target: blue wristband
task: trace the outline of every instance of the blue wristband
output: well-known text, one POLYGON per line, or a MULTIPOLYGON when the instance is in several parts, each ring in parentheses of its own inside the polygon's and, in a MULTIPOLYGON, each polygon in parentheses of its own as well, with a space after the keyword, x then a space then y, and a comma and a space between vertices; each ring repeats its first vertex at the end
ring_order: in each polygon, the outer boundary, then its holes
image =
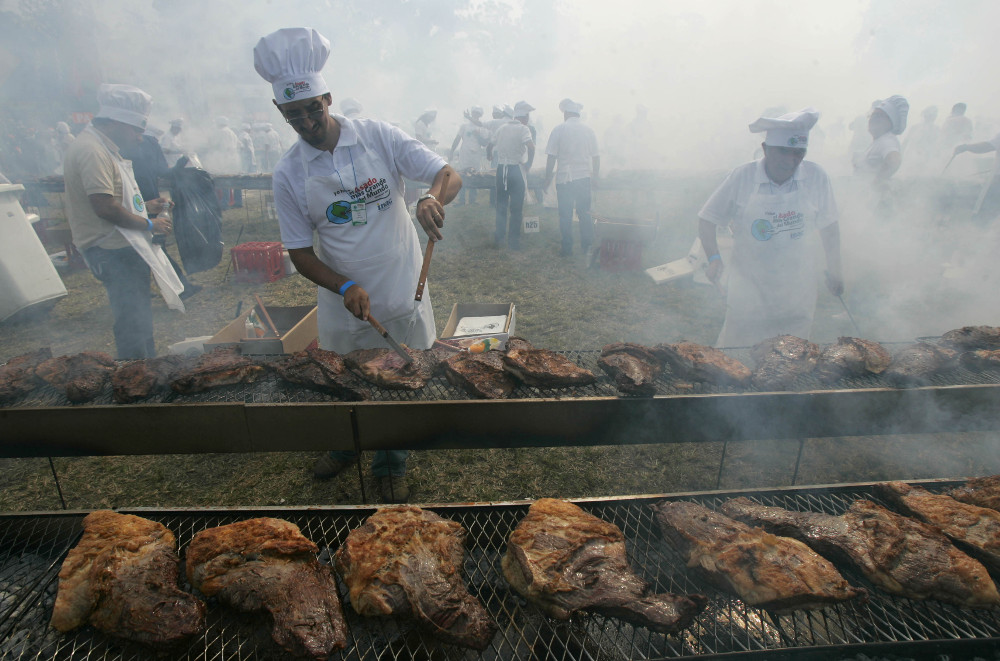
POLYGON ((708 263, 710 263, 717 260, 721 260, 721 255, 717 253, 712 255, 707 258, 708 263))
POLYGON ((148 231, 152 232, 154 228, 154 226, 152 220, 148 218, 146 218, 147 221, 148 231))
POLYGON ((344 296, 346 292, 349 288, 357 283, 353 280, 349 280, 340 287, 339 292, 340 296, 344 296))

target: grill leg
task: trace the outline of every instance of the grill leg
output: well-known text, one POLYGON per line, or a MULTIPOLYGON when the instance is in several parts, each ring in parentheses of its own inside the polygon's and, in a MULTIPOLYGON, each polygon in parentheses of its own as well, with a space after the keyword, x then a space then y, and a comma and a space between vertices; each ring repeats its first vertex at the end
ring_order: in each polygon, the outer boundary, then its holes
POLYGON ((802 455, 803 453, 805 439, 799 439, 799 446, 793 474, 791 484, 793 487, 796 483, 798 474, 802 455))
POLYGON ((728 445, 728 440, 723 442, 723 447, 721 456, 717 475, 717 479, 715 488, 719 490, 721 483, 721 478, 723 470, 726 453, 728 445))
POLYGON ((51 457, 47 457, 50 467, 51 472, 55 481, 57 491, 62 507, 62 509, 66 510, 67 506, 64 499, 57 473, 54 467, 54 463, 51 457))
POLYGON ((360 437, 356 412, 356 408, 351 408, 351 415, 352 435, 356 453, 358 457, 356 464, 358 472, 359 484, 361 492, 362 503, 370 502, 367 500, 362 464, 362 456, 360 444, 360 437))

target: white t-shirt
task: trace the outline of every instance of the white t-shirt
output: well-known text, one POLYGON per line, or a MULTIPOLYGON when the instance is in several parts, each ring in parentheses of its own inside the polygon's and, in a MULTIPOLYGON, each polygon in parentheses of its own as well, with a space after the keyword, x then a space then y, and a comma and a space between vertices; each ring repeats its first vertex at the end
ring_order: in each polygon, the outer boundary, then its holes
POLYGON ((864 157, 856 169, 858 174, 873 176, 879 171, 886 156, 893 152, 901 152, 901 146, 898 136, 890 132, 886 132, 873 141, 865 153, 864 157))
POLYGON ((493 137, 494 148, 498 165, 519 165, 525 161, 527 152, 526 145, 532 142, 530 128, 517 120, 511 119, 499 127, 493 137))
POLYGON ((351 164, 351 151, 357 152, 359 143, 379 156, 389 171, 384 175, 394 181, 396 191, 403 191, 403 177, 420 182, 431 183, 436 175, 447 164, 443 158, 400 129, 384 122, 370 119, 350 119, 334 114, 341 127, 340 139, 332 154, 324 150, 317 150, 299 138, 277 163, 272 176, 272 183, 282 240, 286 250, 313 246, 314 223, 308 217, 305 183, 306 176, 333 176, 340 169, 351 164), (308 174, 303 167, 303 154, 308 165, 308 174))
POLYGON ((592 176, 593 157, 599 155, 597 139, 594 131, 577 117, 571 117, 552 130, 546 148, 546 154, 557 158, 556 184, 561 184, 592 176))

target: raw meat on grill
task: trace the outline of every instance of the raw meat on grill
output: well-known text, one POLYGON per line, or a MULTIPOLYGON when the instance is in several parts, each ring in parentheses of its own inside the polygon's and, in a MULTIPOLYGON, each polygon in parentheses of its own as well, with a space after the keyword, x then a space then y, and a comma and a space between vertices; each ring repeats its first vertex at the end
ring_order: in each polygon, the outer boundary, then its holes
POLYGON ((272 638, 282 648, 291 654, 325 660, 333 652, 346 646, 346 627, 338 594, 336 578, 331 567, 320 563, 315 556, 319 548, 301 533, 297 526, 285 520, 263 517, 204 530, 195 535, 186 551, 186 572, 189 582, 204 594, 240 611, 268 610, 273 619, 272 638))
POLYGON ((959 360, 962 365, 978 370, 989 369, 996 369, 1000 368, 1000 350, 979 349, 979 350, 966 351, 960 354, 959 360))
POLYGON ((85 351, 80 353, 55 357, 44 361, 36 369, 36 375, 51 385, 64 391, 69 401, 77 403, 90 401, 99 395, 108 381, 115 366, 115 360, 105 352, 85 351))
POLYGON ((50 348, 43 348, 14 357, 7 361, 0 369, 0 403, 9 402, 29 393, 43 382, 36 374, 36 368, 43 362, 52 357, 50 348))
POLYGON ((501 563, 504 576, 516 591, 556 619, 567 620, 577 611, 591 611, 622 619, 661 633, 674 633, 688 626, 707 604, 705 596, 695 594, 686 596, 668 593, 652 594, 649 585, 629 567, 624 535, 618 527, 586 512, 575 504, 545 497, 532 504, 527 514, 512 532, 501 563))
POLYGON ((464 351, 455 354, 444 361, 444 373, 449 382, 463 389, 474 397, 490 399, 502 399, 508 397, 517 384, 512 375, 505 371, 501 351, 487 351, 480 353, 472 353, 464 351))
POLYGON ((666 363, 675 374, 681 378, 723 386, 748 386, 751 379, 751 370, 739 361, 712 347, 686 341, 669 344, 657 344, 653 349, 657 356, 666 363))
POLYGON ((815 372, 818 378, 826 382, 832 382, 842 378, 858 377, 868 374, 880 374, 888 368, 891 362, 891 354, 879 343, 859 338, 849 337, 839 337, 836 343, 825 348, 820 354, 815 372))
POLYGON ((914 599, 934 599, 961 606, 987 608, 1000 604, 1000 596, 983 565, 956 548, 937 528, 893 512, 868 500, 856 500, 843 516, 806 512, 798 512, 760 505, 746 498, 739 498, 723 503, 722 510, 735 518, 762 527, 775 534, 788 535, 804 542, 823 555, 855 566, 875 585, 891 593, 914 599))
POLYGON ((565 357, 550 350, 533 348, 527 341, 520 338, 512 338, 514 349, 509 342, 504 358, 504 364, 506 369, 527 385, 542 388, 556 388, 586 385, 596 382, 596 376, 590 371, 577 365, 565 357))
POLYGON ((650 348, 635 343, 611 343, 603 347, 598 363, 599 367, 611 377, 619 391, 629 395, 652 396, 656 391, 655 379, 663 372, 663 365, 650 348))
POLYGON ((809 374, 815 369, 820 353, 817 345, 799 337, 788 335, 784 335, 764 340, 753 347, 751 353, 756 366, 751 379, 753 386, 759 390, 772 391, 789 389, 798 377, 809 374))
POLYGON ((940 339, 941 343, 957 350, 1000 350, 1000 327, 984 326, 968 326, 949 331, 943 334, 940 339))
POLYGON ((896 481, 878 485, 879 492, 894 506, 902 512, 937 527, 961 548, 980 561, 989 569, 1000 574, 1000 511, 960 502, 947 495, 932 493, 923 488, 896 481))
POLYGON ((279 377, 291 383, 307 387, 322 392, 330 393, 346 401, 359 401, 371 399, 369 391, 355 375, 348 369, 342 357, 336 352, 315 348, 295 353, 271 365, 279 377))
POLYGON ((83 518, 84 533, 78 544, 70 550, 59 571, 59 584, 50 625, 65 633, 87 623, 106 633, 129 640, 157 646, 173 644, 202 632, 205 627, 205 606, 200 600, 178 588, 179 563, 175 535, 162 524, 136 516, 119 514, 108 510, 98 510, 83 518))
POLYGON ((967 481, 964 486, 954 488, 946 493, 959 501, 1000 511, 1000 475, 993 475, 984 477, 972 478, 967 481))
POLYGON ((652 506, 658 524, 668 542, 686 559, 688 567, 698 568, 708 580, 722 588, 731 591, 748 604, 779 612, 796 609, 815 609, 863 595, 864 591, 850 586, 830 562, 799 541, 748 526, 696 503, 683 501, 665 502, 652 506))
POLYGON ((218 348, 213 351, 199 356, 194 365, 176 375, 170 385, 173 390, 182 394, 192 394, 220 387, 253 382, 264 372, 264 367, 241 355, 236 349, 218 348))
POLYGON ((956 364, 957 352, 947 348, 924 342, 919 342, 903 349, 894 357, 892 362, 884 374, 893 384, 901 386, 916 385, 928 385, 933 377, 941 373, 954 368, 956 364))
POLYGON ((357 613, 364 616, 413 616, 420 627, 444 642, 478 650, 486 649, 499 627, 477 599, 468 592, 462 577, 466 531, 460 524, 418 507, 406 506, 378 510, 359 527, 351 531, 335 555, 336 568, 349 590, 350 602, 357 613))
POLYGON ((412 390, 423 388, 439 368, 440 363, 451 354, 442 349, 414 350, 404 345, 405 350, 413 362, 407 363, 392 349, 380 348, 355 350, 343 356, 345 363, 365 380, 378 386, 389 389, 412 390))
POLYGON ((176 372, 191 361, 187 358, 177 355, 168 355, 160 357, 134 361, 119 367, 111 376, 111 382, 114 400, 119 403, 129 403, 146 398, 158 391, 169 390, 169 384, 176 372))

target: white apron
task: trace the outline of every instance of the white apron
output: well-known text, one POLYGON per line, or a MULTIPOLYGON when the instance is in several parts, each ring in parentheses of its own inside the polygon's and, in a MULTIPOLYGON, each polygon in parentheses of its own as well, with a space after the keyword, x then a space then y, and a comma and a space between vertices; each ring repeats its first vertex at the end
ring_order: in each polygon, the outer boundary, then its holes
MULTIPOLYGON (((333 174, 325 176, 308 176, 308 163, 303 152, 302 161, 306 176, 305 187, 308 215, 319 235, 321 250, 320 258, 328 267, 361 285, 369 294, 372 314, 395 340, 415 349, 429 349, 437 336, 429 292, 426 288, 421 302, 414 301, 422 260, 419 241, 402 196, 381 158, 360 142, 347 148, 350 161, 333 174), (351 203, 364 199, 366 206, 367 224, 354 225, 351 203)), ((341 295, 324 287, 318 287, 318 326, 320 347, 341 353, 363 348, 389 347, 384 339, 368 323, 357 318, 345 307, 341 295)))
POLYGON ((718 347, 737 347, 750 346, 764 339, 782 334, 788 334, 809 339, 817 297, 817 265, 815 220, 818 210, 808 204, 807 197, 799 189, 775 195, 763 195, 756 191, 751 196, 742 216, 734 222, 734 243, 728 286, 726 318, 717 343, 718 347))
MULTIPOLYGON (((116 226, 116 228, 150 268, 162 296, 168 308, 185 312, 185 307, 179 295, 184 289, 178 275, 160 246, 151 242, 152 234, 147 230, 140 230, 116 226)), ((123 197, 122 204, 129 211, 144 218, 148 218, 144 202, 135 180, 131 161, 107 148, 100 136, 96 136, 96 130, 89 126, 84 130, 92 131, 117 164, 122 180, 123 197)))

